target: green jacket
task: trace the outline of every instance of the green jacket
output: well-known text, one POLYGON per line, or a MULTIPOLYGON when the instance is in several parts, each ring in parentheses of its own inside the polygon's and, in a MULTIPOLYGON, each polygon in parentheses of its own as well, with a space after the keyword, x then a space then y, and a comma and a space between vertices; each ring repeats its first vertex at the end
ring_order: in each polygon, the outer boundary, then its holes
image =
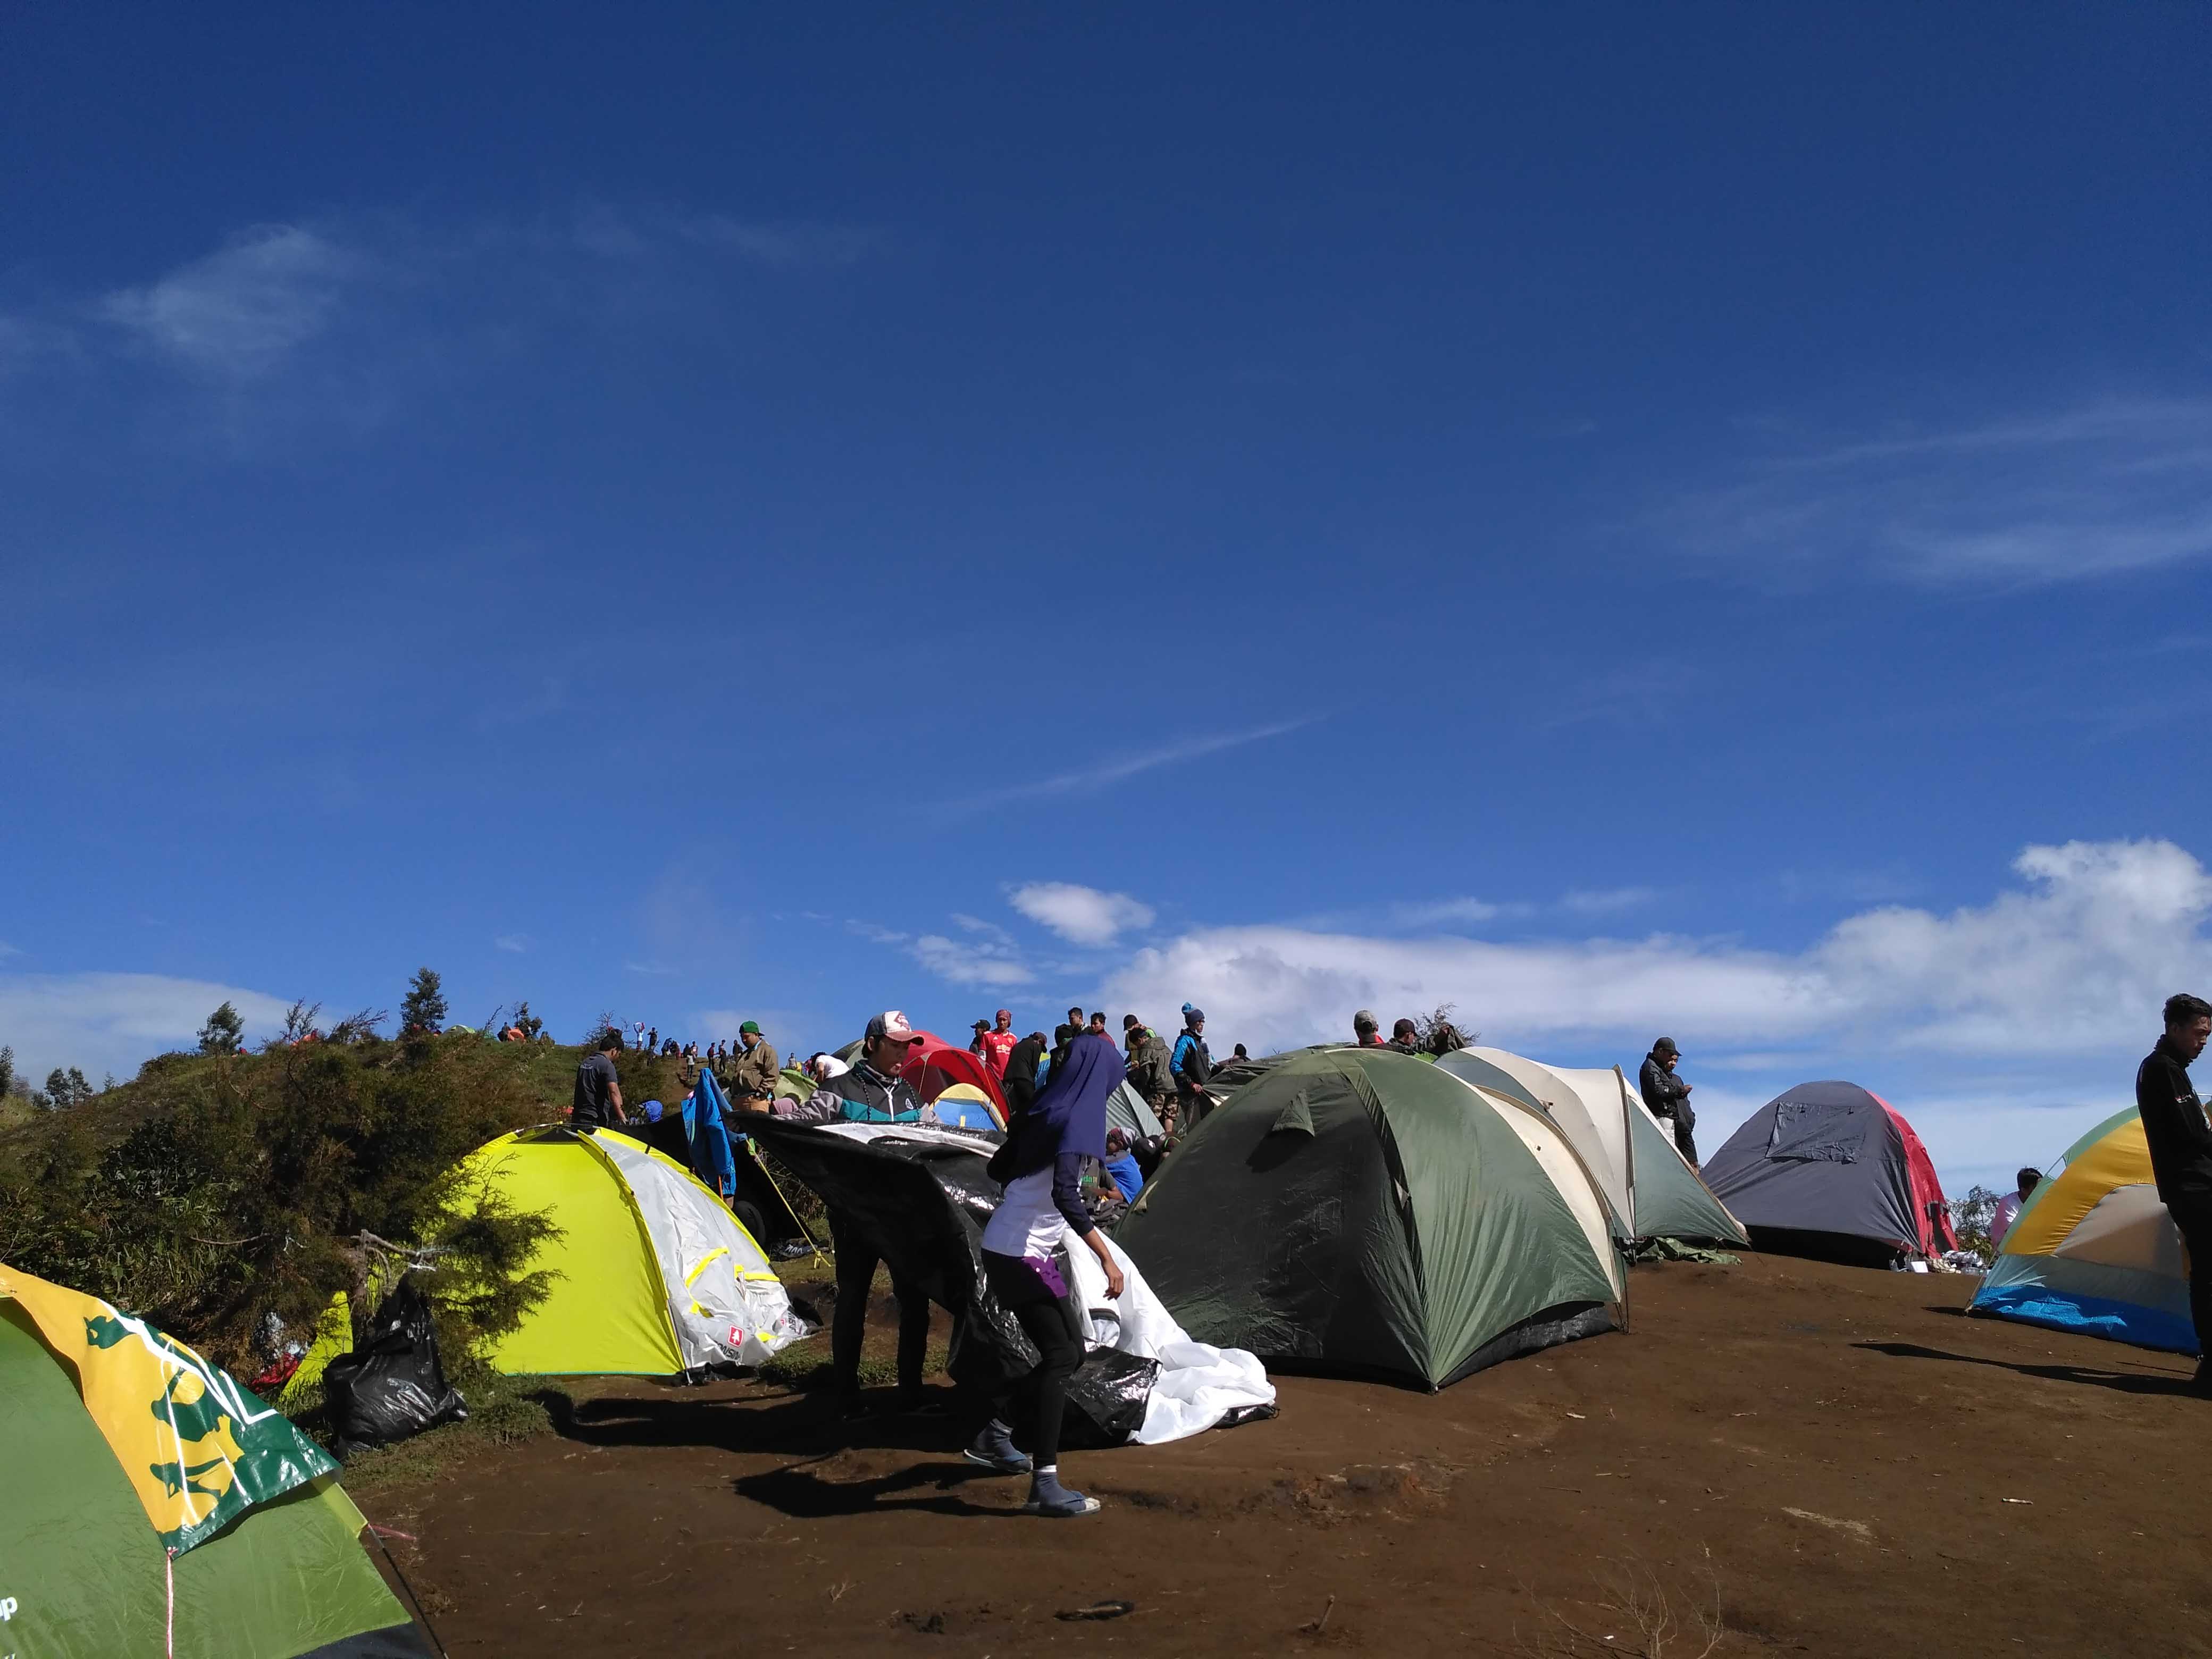
POLYGON ((732 1097, 774 1097, 780 1074, 778 1055, 774 1048, 763 1038, 757 1041, 749 1050, 740 1047, 726 1066, 727 1087, 732 1097))

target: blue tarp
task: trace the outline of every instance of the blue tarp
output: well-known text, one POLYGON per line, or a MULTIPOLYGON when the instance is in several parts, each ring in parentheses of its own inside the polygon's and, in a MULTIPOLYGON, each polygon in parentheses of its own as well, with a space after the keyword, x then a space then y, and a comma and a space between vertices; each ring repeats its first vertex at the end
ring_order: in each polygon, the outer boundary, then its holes
POLYGON ((727 1200, 734 1196, 736 1182, 733 1151, 725 1121, 728 1104, 711 1071, 702 1068, 694 1091, 684 1101, 683 1111, 685 1133, 690 1149, 690 1166, 702 1182, 727 1200))
POLYGON ((2166 1310, 2064 1291, 2032 1282, 1995 1286, 1985 1283, 1971 1303, 1971 1312, 2009 1318, 2044 1327, 2096 1336, 2149 1348, 2190 1355, 2198 1352, 2197 1338, 2191 1322, 2166 1310))

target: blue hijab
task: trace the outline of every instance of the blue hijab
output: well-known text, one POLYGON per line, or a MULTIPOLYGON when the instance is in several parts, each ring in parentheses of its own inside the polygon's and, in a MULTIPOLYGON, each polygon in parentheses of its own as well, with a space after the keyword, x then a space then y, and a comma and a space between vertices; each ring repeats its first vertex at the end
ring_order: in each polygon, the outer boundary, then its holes
POLYGON ((1127 1069, 1118 1048, 1109 1037, 1085 1033, 1074 1038, 1066 1056, 1012 1127, 1010 1140, 1012 1179, 1048 1166, 1063 1153, 1078 1153, 1104 1160, 1107 1127, 1106 1103, 1125 1077, 1127 1069))

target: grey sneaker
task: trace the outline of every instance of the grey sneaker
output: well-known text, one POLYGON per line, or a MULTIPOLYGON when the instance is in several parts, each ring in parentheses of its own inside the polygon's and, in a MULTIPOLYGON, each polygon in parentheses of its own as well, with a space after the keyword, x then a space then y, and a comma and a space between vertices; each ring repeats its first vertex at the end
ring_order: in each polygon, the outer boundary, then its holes
POLYGON ((1027 1474, 1032 1471, 1032 1461, 1012 1443, 1008 1429, 995 1420, 988 1424, 963 1454, 967 1461, 1000 1474, 1027 1474))
POLYGON ((1101 1506, 1099 1501, 1061 1486, 1054 1472, 1034 1474, 1029 1499, 1023 1507, 1024 1512, 1055 1518, 1073 1518, 1097 1512, 1101 1506))

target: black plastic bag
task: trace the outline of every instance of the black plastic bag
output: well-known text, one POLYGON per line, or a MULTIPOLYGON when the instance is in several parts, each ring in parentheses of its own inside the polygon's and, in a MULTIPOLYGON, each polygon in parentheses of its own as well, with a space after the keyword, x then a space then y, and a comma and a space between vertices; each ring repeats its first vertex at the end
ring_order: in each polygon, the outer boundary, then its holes
POLYGON ((1066 1385, 1067 1412, 1061 1431, 1063 1446, 1082 1449, 1123 1445, 1143 1425, 1150 1394, 1159 1372, 1159 1362, 1106 1347, 1091 1350, 1066 1385))
POLYGON ((445 1381, 429 1304, 410 1279, 403 1279, 376 1310, 367 1338, 358 1348, 331 1361, 325 1374, 324 1385, 334 1437, 332 1449, 342 1459, 362 1449, 392 1444, 446 1422, 464 1420, 467 1414, 462 1397, 445 1381))

